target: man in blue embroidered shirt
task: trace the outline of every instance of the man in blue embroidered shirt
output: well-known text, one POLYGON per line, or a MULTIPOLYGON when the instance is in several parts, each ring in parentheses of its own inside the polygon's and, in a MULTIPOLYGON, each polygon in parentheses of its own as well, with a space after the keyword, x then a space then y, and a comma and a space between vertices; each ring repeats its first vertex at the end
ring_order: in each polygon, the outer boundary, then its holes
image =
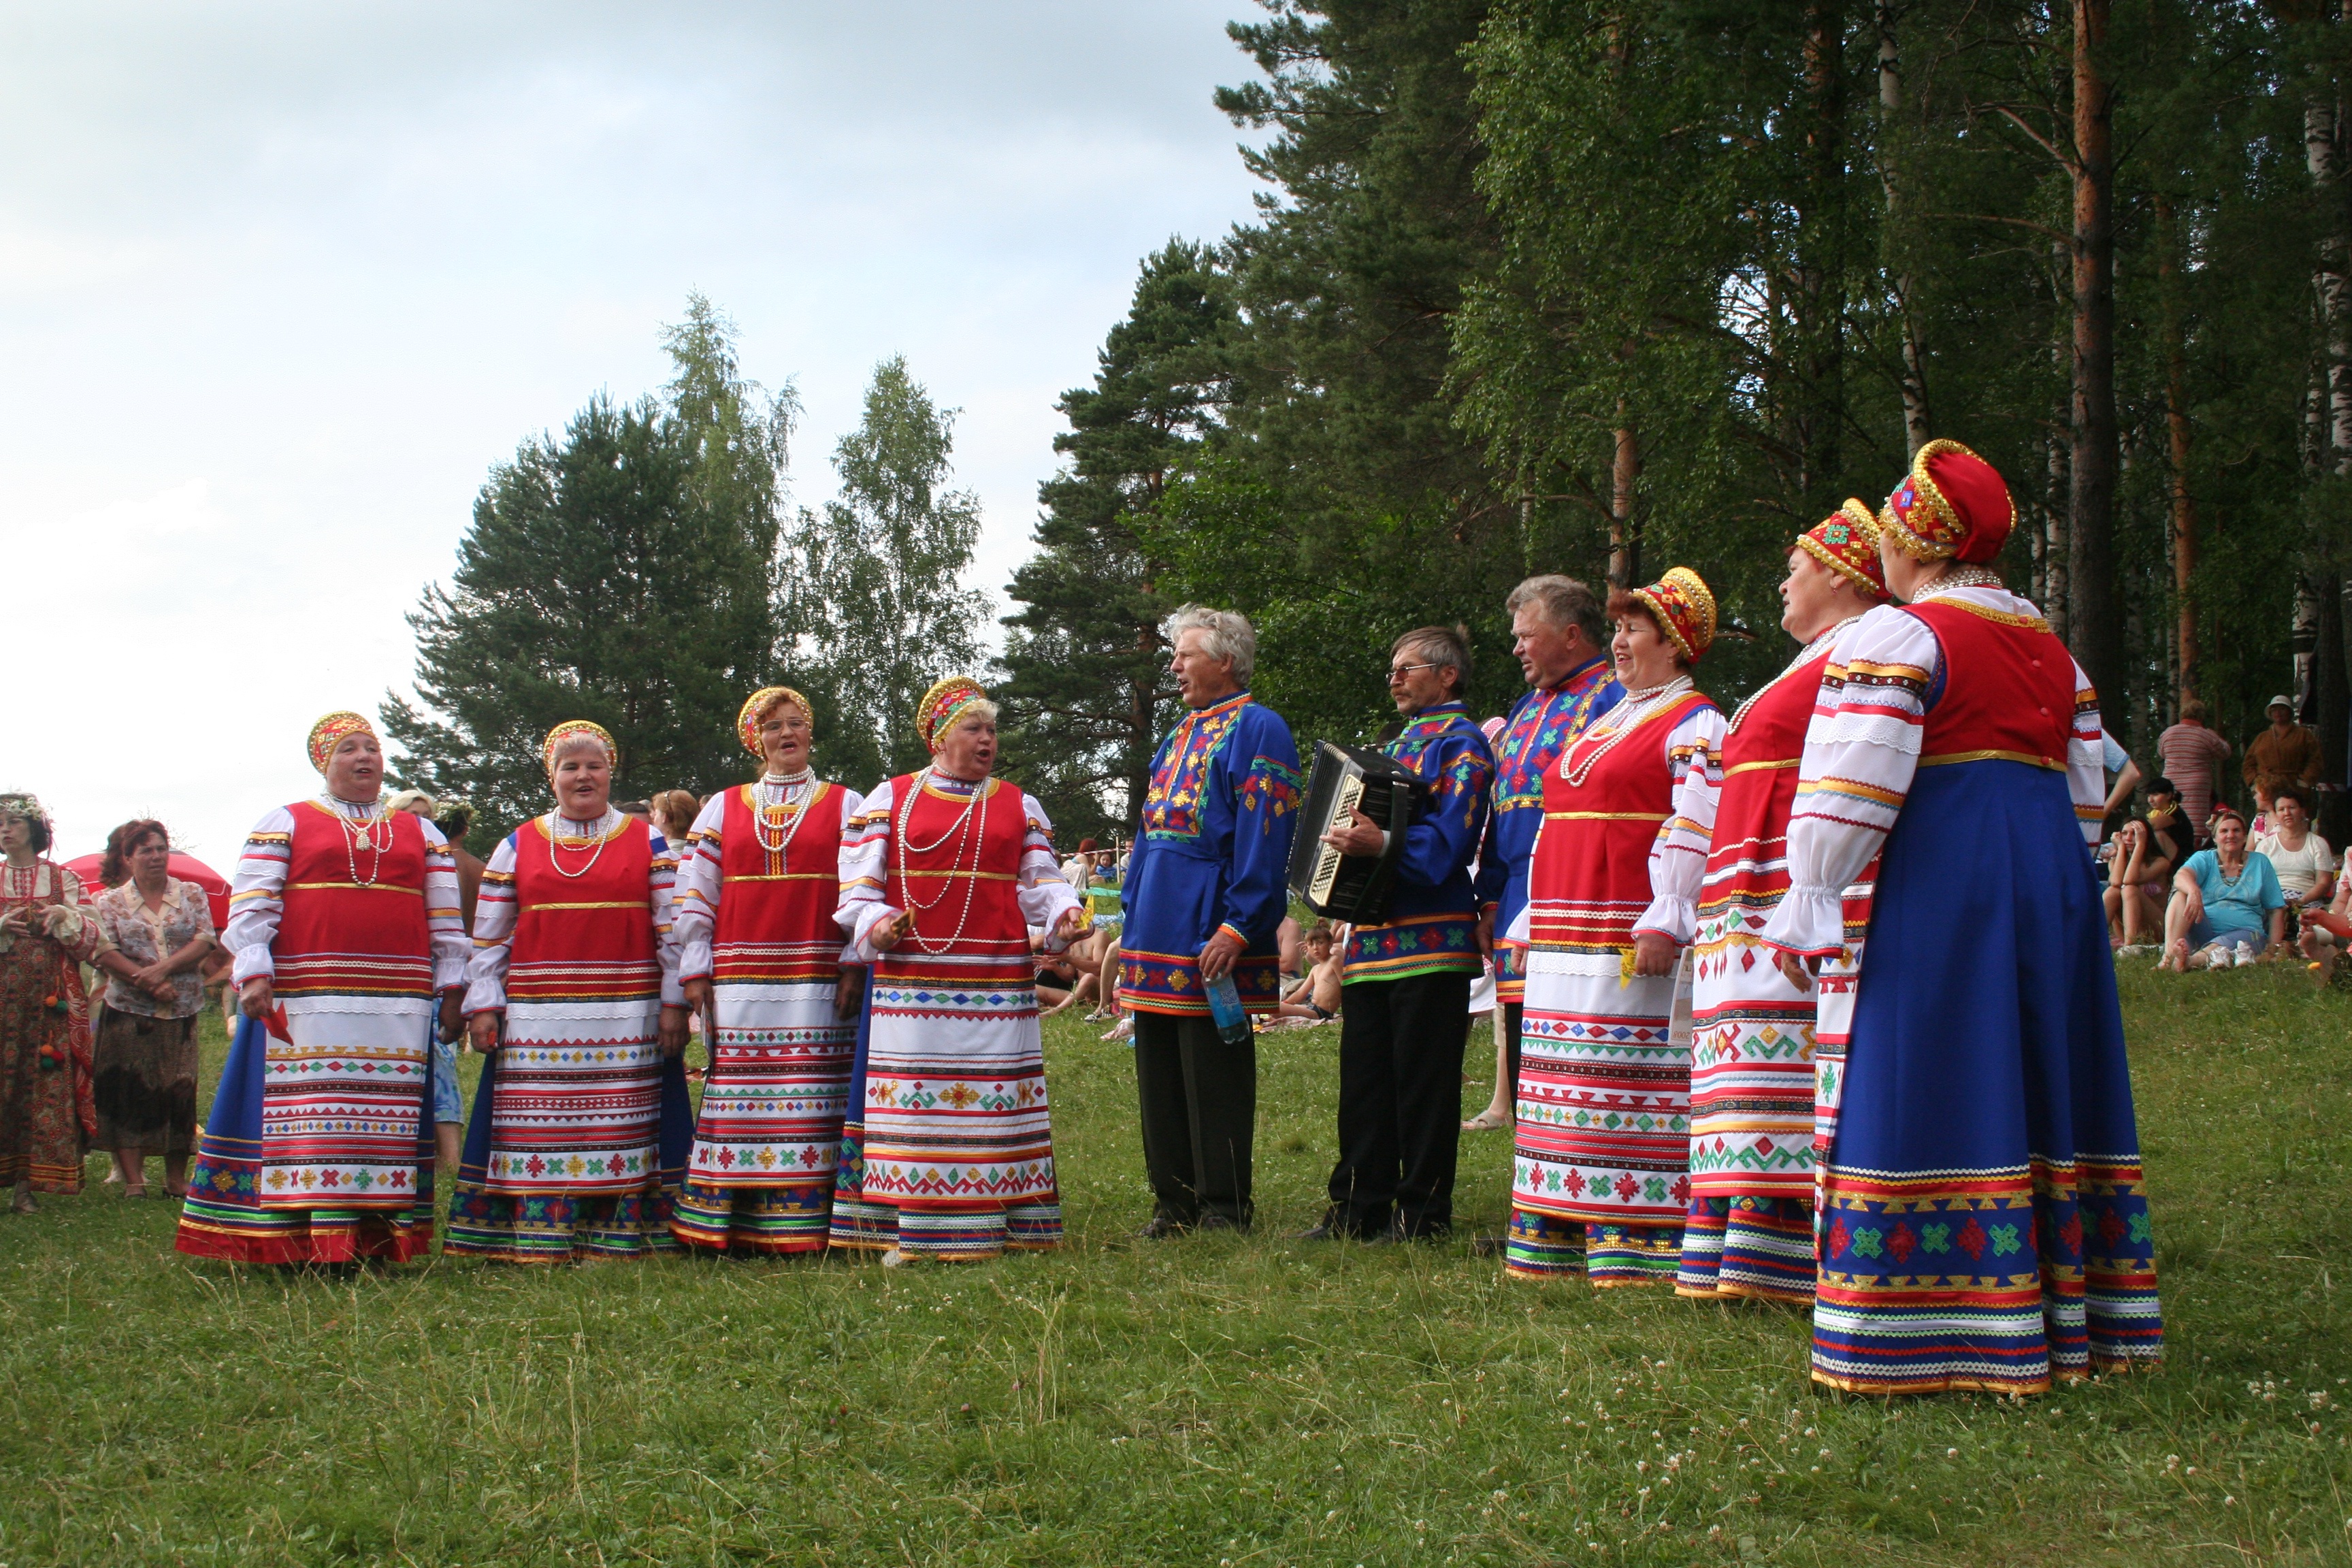
POLYGON ((1570 741, 1617 704, 1623 695, 1608 654, 1611 635, 1601 599, 1583 583, 1555 574, 1525 579, 1507 598, 1516 655, 1530 689, 1513 707, 1498 742, 1492 810, 1481 851, 1476 883, 1483 931, 1488 934, 1496 968, 1496 1003, 1504 1012, 1505 1028, 1493 1097, 1486 1109, 1464 1124, 1464 1131, 1507 1129, 1514 1125, 1526 948, 1498 940, 1526 905, 1534 844, 1542 821, 1543 779, 1570 741))
POLYGON ((1247 1011, 1266 1014, 1278 1004, 1279 974, 1276 931, 1288 907, 1286 877, 1300 794, 1297 753, 1287 724, 1247 693, 1255 654, 1254 628, 1238 614, 1186 605, 1166 623, 1180 694, 1189 711, 1157 752, 1127 875, 1118 1001, 1132 1014, 1144 1156, 1155 1207, 1142 1235, 1156 1238, 1192 1228, 1246 1228, 1250 1222, 1255 1083, 1255 1043, 1224 1044, 1212 1017, 1202 984, 1230 974, 1247 1011))
MULTIPOLYGON (((1343 956, 1338 1160, 1328 1183, 1329 1208, 1307 1238, 1417 1239, 1440 1237, 1449 1231, 1460 1128, 1460 1089, 1471 984, 1483 967, 1481 935, 1470 870, 1486 825, 1495 760, 1486 738, 1466 712, 1463 698, 1472 670, 1466 638, 1454 629, 1428 626, 1407 633, 1393 645, 1389 691, 1405 724, 1382 750, 1414 772, 1428 790, 1402 847, 1385 921, 1352 927, 1343 956)), ((1324 839, 1346 855, 1377 854, 1384 844, 1384 832, 1359 810, 1324 839)))

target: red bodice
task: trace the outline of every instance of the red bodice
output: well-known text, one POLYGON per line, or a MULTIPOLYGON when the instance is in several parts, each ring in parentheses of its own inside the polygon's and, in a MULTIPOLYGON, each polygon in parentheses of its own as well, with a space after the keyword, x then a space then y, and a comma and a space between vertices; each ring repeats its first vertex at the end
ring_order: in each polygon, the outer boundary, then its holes
MULTIPOLYGON (((842 821, 849 794, 835 784, 820 783, 795 819, 798 825, 780 853, 762 846, 754 784, 731 789, 725 795, 720 829, 721 892, 712 941, 713 979, 719 983, 834 982, 843 937, 834 917, 838 906, 842 821)), ((770 843, 775 842, 793 827, 776 806, 764 827, 770 843)))
POLYGON ((2016 761, 2059 771, 2065 769, 2078 695, 2074 660, 2063 642, 2038 620, 1980 609, 1953 599, 1934 599, 1906 608, 1931 628, 1943 652, 1941 680, 1923 723, 1920 766, 1990 760, 2016 761))
POLYGON ((1021 791, 997 779, 987 780, 978 799, 938 790, 928 783, 928 774, 911 774, 892 781, 890 840, 887 850, 885 902, 916 915, 914 929, 883 959, 884 973, 904 973, 942 959, 992 959, 1030 974, 1027 929, 1017 900, 1019 869, 1027 827, 1021 791))
POLYGON ((1735 897, 1749 902, 1775 900, 1787 889, 1786 840, 1807 731, 1831 651, 1825 648, 1820 656, 1784 674, 1756 699, 1726 734, 1723 782, 1718 802, 1701 909, 1711 909, 1735 897))
POLYGON ((1537 947, 1630 947, 1634 921, 1654 900, 1648 859, 1659 833, 1673 813, 1675 779, 1665 754, 1668 737, 1684 718, 1710 700, 1692 690, 1648 715, 1612 745, 1609 721, 1576 736, 1545 775, 1542 826, 1529 873, 1529 940, 1537 947))
POLYGON ((371 825, 361 825, 312 800, 289 807, 293 821, 279 925, 272 946, 276 993, 282 998, 328 994, 429 997, 434 986, 424 886, 427 862, 421 820, 408 811, 393 812, 371 825))
POLYGON ((659 994, 660 976, 651 905, 651 831, 644 822, 627 816, 599 847, 558 848, 550 837, 548 818, 541 816, 516 831, 515 897, 518 905, 506 990, 509 1001, 638 1000, 659 994))

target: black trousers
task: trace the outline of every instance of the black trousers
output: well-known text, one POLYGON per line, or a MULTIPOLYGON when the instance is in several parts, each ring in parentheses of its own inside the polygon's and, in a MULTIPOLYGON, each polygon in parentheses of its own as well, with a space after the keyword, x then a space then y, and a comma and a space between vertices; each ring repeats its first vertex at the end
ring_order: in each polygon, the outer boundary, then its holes
POLYGON ((1514 1108, 1513 1114, 1516 1119, 1517 1089, 1521 1060, 1523 1003, 1506 1003, 1504 1006, 1506 1035, 1506 1098, 1514 1108))
POLYGON ((1473 976, 1460 972, 1349 984, 1343 994, 1339 1115, 1339 1156, 1328 1185, 1331 1207, 1326 1223, 1360 1237, 1375 1236, 1395 1223, 1408 1237, 1443 1234, 1450 1226, 1461 1117, 1461 1076, 1469 1023, 1467 1005, 1473 976))
POLYGON ((1220 1039, 1213 1019, 1139 1012, 1131 1014, 1145 1163, 1158 1217, 1189 1226, 1212 1214, 1245 1226, 1250 1223, 1256 1065, 1255 1040, 1234 1046, 1220 1039))

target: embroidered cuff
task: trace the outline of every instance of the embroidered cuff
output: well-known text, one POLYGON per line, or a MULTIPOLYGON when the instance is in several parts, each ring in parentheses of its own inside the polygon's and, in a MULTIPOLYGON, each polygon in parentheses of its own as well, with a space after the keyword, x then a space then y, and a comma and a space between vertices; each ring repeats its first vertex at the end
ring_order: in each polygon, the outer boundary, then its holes
POLYGON ((1664 935, 1678 945, 1688 945, 1692 941, 1696 922, 1695 905, 1690 899, 1669 895, 1656 896, 1633 927, 1634 934, 1652 933, 1664 935))
POLYGON ((1759 940, 1767 946, 1802 956, 1836 956, 1843 952, 1843 911, 1841 889, 1791 885, 1781 898, 1759 940))

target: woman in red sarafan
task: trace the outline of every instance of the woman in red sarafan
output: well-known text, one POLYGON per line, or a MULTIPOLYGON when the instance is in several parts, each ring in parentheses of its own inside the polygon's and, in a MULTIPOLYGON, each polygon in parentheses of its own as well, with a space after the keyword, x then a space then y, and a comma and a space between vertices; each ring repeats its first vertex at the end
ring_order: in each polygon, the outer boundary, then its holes
POLYGON ((474 1047, 490 1056, 478 1090, 452 1205, 446 1249, 518 1264, 639 1257, 677 1248, 668 1224, 692 1126, 681 1058, 688 1030, 670 931, 674 861, 662 837, 608 801, 616 750, 609 733, 588 721, 569 721, 549 732, 542 752, 557 806, 513 831, 492 853, 478 900, 467 1014, 474 1047))

